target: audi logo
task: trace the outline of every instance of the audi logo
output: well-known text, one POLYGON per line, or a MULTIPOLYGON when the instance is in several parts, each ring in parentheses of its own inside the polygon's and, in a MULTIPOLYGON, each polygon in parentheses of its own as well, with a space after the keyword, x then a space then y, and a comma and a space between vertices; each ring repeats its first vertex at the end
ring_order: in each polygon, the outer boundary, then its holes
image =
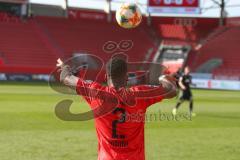
POLYGON ((191 18, 177 18, 174 20, 174 24, 176 25, 189 26, 196 26, 198 22, 197 23, 197 19, 191 18))

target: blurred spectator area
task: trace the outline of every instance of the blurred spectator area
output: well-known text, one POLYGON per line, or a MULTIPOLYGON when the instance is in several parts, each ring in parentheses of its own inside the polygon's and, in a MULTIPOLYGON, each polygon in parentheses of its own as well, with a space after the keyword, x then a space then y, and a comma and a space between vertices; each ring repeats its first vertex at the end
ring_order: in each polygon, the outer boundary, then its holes
POLYGON ((151 28, 147 25, 145 17, 142 24, 138 28, 131 30, 127 30, 119 27, 116 23, 114 17, 112 22, 107 22, 107 15, 103 12, 84 10, 75 10, 73 9, 69 11, 69 18, 63 17, 35 16, 25 20, 22 20, 18 17, 5 12, 0 12, 0 52, 5 56, 0 55, 0 72, 33 73, 50 73, 55 66, 55 62, 58 57, 66 59, 72 57, 74 53, 84 53, 93 54, 102 58, 105 62, 115 53, 123 52, 129 55, 129 61, 153 61, 154 56, 157 52, 160 44, 164 42, 164 45, 181 45, 191 47, 185 64, 190 66, 194 72, 198 72, 200 66, 207 68, 206 74, 210 74, 217 79, 239 79, 240 63, 240 44, 239 46, 240 39, 240 18, 229 19, 226 26, 222 27, 218 27, 218 19, 209 18, 187 18, 165 17, 152 17, 151 28), (111 52, 104 51, 103 47, 106 42, 112 41, 118 44, 123 40, 132 40, 133 46, 128 50, 122 51, 117 48, 111 52), (216 59, 219 60, 220 63, 216 63, 216 59), (218 65, 212 65, 213 62, 218 65), (209 65, 212 67, 209 70, 209 65))

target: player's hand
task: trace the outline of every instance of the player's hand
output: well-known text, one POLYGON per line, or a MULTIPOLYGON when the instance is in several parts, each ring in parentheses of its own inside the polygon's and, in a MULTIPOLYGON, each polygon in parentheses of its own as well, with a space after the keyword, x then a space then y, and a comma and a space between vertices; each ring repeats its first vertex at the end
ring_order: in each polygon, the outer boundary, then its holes
POLYGON ((159 81, 165 81, 163 80, 171 82, 175 84, 177 83, 177 80, 173 74, 172 75, 169 69, 169 67, 168 67, 164 69, 166 70, 163 71, 163 75, 159 77, 159 81))
POLYGON ((177 83, 175 82, 177 82, 176 78, 172 75, 166 75, 165 78, 166 79, 169 81, 177 83))
POLYGON ((176 91, 177 87, 177 81, 175 77, 171 75, 164 75, 160 77, 159 78, 159 82, 164 84, 165 83, 169 84, 170 83, 175 89, 176 91))
POLYGON ((64 64, 62 60, 59 58, 58 57, 56 66, 59 67, 63 67, 63 63, 64 64))
POLYGON ((71 81, 71 79, 68 79, 66 78, 72 75, 70 66, 69 65, 65 65, 61 59, 59 58, 58 57, 56 66, 61 68, 59 69, 60 75, 60 82, 62 82, 67 85, 72 83, 70 83, 71 81))
POLYGON ((177 84, 176 86, 177 81, 175 77, 170 75, 164 75, 160 77, 159 76, 159 81, 163 88, 164 90, 165 88, 166 94, 165 96, 164 94, 164 98, 168 98, 166 99, 170 98, 175 97, 177 93, 177 84))
POLYGON ((171 75, 162 75, 164 76, 160 76, 159 79, 160 82, 163 81, 171 82, 175 84, 176 84, 177 81, 175 77, 171 75))
POLYGON ((183 90, 186 90, 186 87, 185 86, 181 86, 182 91, 183 90))

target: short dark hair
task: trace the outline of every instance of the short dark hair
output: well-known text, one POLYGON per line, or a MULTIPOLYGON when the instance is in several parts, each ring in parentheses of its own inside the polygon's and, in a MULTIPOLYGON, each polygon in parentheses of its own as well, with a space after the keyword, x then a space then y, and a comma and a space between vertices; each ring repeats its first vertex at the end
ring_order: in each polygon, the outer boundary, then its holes
POLYGON ((108 62, 106 68, 107 75, 112 79, 114 80, 115 79, 119 79, 125 77, 125 76, 127 73, 127 64, 125 60, 121 58, 115 57, 113 58, 111 58, 108 62))

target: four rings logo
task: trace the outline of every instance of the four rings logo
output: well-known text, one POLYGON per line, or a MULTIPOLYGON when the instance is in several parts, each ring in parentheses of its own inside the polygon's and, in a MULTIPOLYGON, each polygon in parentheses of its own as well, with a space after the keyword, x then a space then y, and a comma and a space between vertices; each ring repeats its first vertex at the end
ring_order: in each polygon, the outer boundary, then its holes
POLYGON ((174 24, 176 25, 189 26, 196 26, 198 22, 197 23, 197 19, 191 18, 177 18, 174 20, 174 24))

